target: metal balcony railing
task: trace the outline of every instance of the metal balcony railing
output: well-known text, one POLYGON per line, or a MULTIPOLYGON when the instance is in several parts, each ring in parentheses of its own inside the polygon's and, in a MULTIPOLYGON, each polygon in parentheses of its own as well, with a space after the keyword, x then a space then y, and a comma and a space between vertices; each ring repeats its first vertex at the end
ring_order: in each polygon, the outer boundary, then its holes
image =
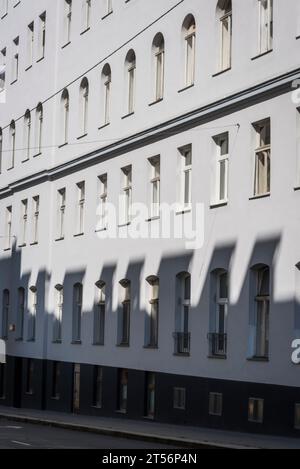
POLYGON ((209 348, 209 352, 210 356, 217 357, 226 357, 227 351, 227 334, 211 333, 208 334, 209 348))
POLYGON ((189 333, 180 332, 176 332, 173 334, 174 340, 174 354, 179 355, 188 355, 190 352, 190 342, 191 334, 189 333))

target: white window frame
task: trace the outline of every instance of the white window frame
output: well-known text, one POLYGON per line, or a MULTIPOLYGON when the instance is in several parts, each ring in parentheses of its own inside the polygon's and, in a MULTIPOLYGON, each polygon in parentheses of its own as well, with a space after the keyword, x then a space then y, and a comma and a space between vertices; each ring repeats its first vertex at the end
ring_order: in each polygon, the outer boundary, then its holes
POLYGON ((265 271, 268 270, 269 279, 269 283, 270 281, 270 276, 271 272, 269 267, 264 267, 255 271, 256 277, 256 285, 255 308, 255 334, 254 353, 254 357, 263 358, 268 358, 269 354, 269 329, 270 307, 270 283, 268 285, 269 293, 268 295, 260 295, 259 291, 262 284, 263 276, 265 271), (262 317, 264 321, 259 321, 262 317))
POLYGON ((35 341, 36 329, 36 321, 38 302, 38 298, 37 289, 34 285, 32 288, 31 286, 29 290, 30 296, 29 294, 30 302, 29 308, 28 329, 28 341, 35 341))
POLYGON ((224 10, 220 20, 220 71, 224 71, 231 68, 232 60, 232 9, 228 10, 229 11, 224 10))
POLYGON ((87 134, 88 124, 88 112, 89 90, 89 85, 87 81, 85 81, 85 82, 81 84, 80 91, 81 108, 80 117, 80 136, 83 136, 87 134))
POLYGON ((57 195, 57 205, 58 203, 57 216, 58 225, 57 234, 57 239, 64 239, 65 235, 65 219, 66 199, 66 190, 67 189, 63 188, 58 190, 57 195))
POLYGON ((64 289, 62 285, 57 285, 55 288, 55 319, 53 331, 53 341, 56 342, 60 342, 62 339, 62 317, 63 313, 64 297, 64 289))
MULTIPOLYGON (((6 48, 4 48, 1 50, 0 57, 1 61, 0 62, 0 93, 1 93, 5 92, 6 86, 6 48)), ((2 103, 6 100, 1 97, 1 101, 2 103)))
POLYGON ((72 342, 75 343, 80 343, 81 341, 81 324, 82 314, 83 292, 83 287, 81 283, 79 283, 74 285, 73 290, 73 314, 72 337, 72 342))
POLYGON ((33 65, 34 53, 34 22, 32 21, 27 27, 27 69, 31 67, 33 65))
POLYGON ((273 0, 258 0, 258 10, 259 30, 258 34, 259 54, 262 54, 271 51, 273 46, 273 0))
POLYGON ((21 240, 19 246, 21 247, 26 246, 27 236, 28 215, 28 199, 25 199, 21 201, 21 215, 20 236, 21 240))
POLYGON ((213 137, 215 145, 216 155, 215 181, 215 192, 213 204, 228 203, 228 195, 229 173, 229 133, 225 133, 213 137), (222 154, 222 144, 225 140, 228 150, 227 153, 222 154), (224 171, 223 175, 224 177, 224 181, 222 181, 222 167, 224 167, 224 171), (223 198, 221 192, 222 188, 222 184, 224 189, 224 196, 223 198))
POLYGON ((107 229, 108 224, 107 213, 107 209, 108 187, 108 177, 107 173, 106 173, 98 177, 99 185, 99 209, 98 213, 100 222, 99 221, 98 230, 103 230, 107 229))
POLYGON ((180 159, 180 204, 183 210, 190 210, 192 207, 192 145, 187 145, 179 149, 180 159), (190 159, 190 163, 187 163, 189 159, 190 159))
POLYGON ((76 184, 78 196, 77 215, 77 235, 81 235, 84 234, 84 230, 85 200, 85 189, 86 189, 84 180, 81 182, 76 184))
POLYGON ((196 26, 194 22, 187 31, 186 29, 185 38, 185 85, 186 87, 194 85, 195 80, 195 71, 196 49, 196 26))
POLYGON ((82 0, 82 33, 86 31, 90 28, 91 12, 91 0, 82 0))
POLYGON ((132 211, 132 166, 130 165, 121 169, 122 186, 121 189, 121 217, 120 224, 125 225, 131 223, 132 211))
POLYGON ((109 73, 109 74, 105 76, 104 81, 104 125, 108 125, 110 122, 110 116, 111 96, 111 73, 109 73))
POLYGON ((71 35, 72 15, 72 6, 73 8, 72 0, 64 0, 64 8, 63 29, 63 46, 69 44, 71 40, 71 35))
POLYGON ((5 239, 6 241, 5 246, 5 250, 7 250, 11 249, 12 241, 12 206, 10 206, 6 208, 6 228, 5 239))
POLYGON ((221 417, 223 413, 223 395, 222 393, 210 392, 209 395, 209 415, 213 416, 217 416, 221 417))
POLYGON ((150 218, 152 219, 160 217, 160 192, 161 176, 161 172, 160 155, 149 158, 150 170, 150 218))
POLYGON ((43 127, 43 107, 41 103, 37 106, 36 113, 36 123, 35 132, 36 130, 35 139, 35 156, 41 155, 42 151, 42 147, 43 127))
POLYGON ((94 322, 94 345, 104 345, 105 331, 106 307, 106 283, 101 281, 96 283, 96 299, 95 303, 94 322))
POLYGON ((12 83, 18 80, 19 72, 19 37, 16 37, 13 41, 13 46, 12 65, 12 83))
POLYGON ((30 159, 31 151, 31 144, 32 124, 32 120, 30 111, 25 112, 24 123, 24 141, 25 151, 24 160, 22 161, 26 161, 30 159))
POLYGON ((43 12, 39 17, 39 25, 38 44, 38 55, 37 62, 45 57, 46 37, 46 12, 43 12))
POLYGON ((40 203, 40 197, 35 195, 32 199, 32 244, 37 244, 38 242, 38 235, 39 223, 40 203))
POLYGON ((271 188, 271 123, 270 119, 268 119, 252 124, 255 130, 256 136, 255 162, 254 163, 254 197, 259 196, 266 195, 270 194, 271 188), (266 143, 268 132, 270 135, 270 143, 266 143), (269 126, 269 132, 266 131, 269 126), (262 161, 261 156, 263 159, 262 161))

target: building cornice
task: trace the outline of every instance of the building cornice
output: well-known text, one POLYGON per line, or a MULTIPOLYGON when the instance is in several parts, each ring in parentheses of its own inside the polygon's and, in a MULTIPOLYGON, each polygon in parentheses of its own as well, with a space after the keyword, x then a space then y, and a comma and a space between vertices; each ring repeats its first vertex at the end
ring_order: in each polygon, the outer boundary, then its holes
POLYGON ((67 175, 95 165, 104 160, 110 159, 156 142, 228 115, 250 106, 286 93, 293 91, 292 84, 294 80, 300 79, 300 68, 291 71, 256 85, 248 88, 189 112, 176 117, 125 138, 101 148, 80 156, 75 159, 15 181, 0 189, 0 199, 10 196, 14 193, 29 187, 37 185, 47 181, 59 179, 67 175))

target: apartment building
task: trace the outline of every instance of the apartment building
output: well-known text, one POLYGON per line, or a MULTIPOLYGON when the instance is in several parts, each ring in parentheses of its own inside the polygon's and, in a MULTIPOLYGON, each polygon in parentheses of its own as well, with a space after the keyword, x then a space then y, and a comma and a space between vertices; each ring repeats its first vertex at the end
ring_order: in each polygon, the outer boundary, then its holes
POLYGON ((0 405, 98 415, 153 419, 157 421, 251 431, 299 435, 300 426, 300 368, 291 360, 293 340, 300 339, 300 248, 299 244, 300 160, 300 103, 295 92, 300 79, 300 6, 297 0, 266 0, 151 0, 4 0, 0 1, 0 334, 6 345, 6 363, 0 366, 0 405), (132 228, 135 222, 134 206, 148 208, 140 223, 140 230, 159 232, 168 222, 165 208, 175 206, 174 222, 176 226, 195 219, 198 246, 178 237, 133 237, 132 228), (115 209, 115 218, 108 215, 108 208, 115 209))

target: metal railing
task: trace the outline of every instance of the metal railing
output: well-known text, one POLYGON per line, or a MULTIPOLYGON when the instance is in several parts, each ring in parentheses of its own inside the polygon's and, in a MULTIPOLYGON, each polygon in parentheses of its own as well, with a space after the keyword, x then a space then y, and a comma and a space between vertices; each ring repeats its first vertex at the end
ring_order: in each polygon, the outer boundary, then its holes
POLYGON ((173 334, 174 340, 174 352, 177 356, 181 354, 186 355, 190 353, 190 344, 191 334, 189 333, 180 332, 176 332, 173 334))
POLYGON ((208 334, 209 348, 209 354, 214 357, 226 357, 227 351, 227 334, 211 333, 208 334))

